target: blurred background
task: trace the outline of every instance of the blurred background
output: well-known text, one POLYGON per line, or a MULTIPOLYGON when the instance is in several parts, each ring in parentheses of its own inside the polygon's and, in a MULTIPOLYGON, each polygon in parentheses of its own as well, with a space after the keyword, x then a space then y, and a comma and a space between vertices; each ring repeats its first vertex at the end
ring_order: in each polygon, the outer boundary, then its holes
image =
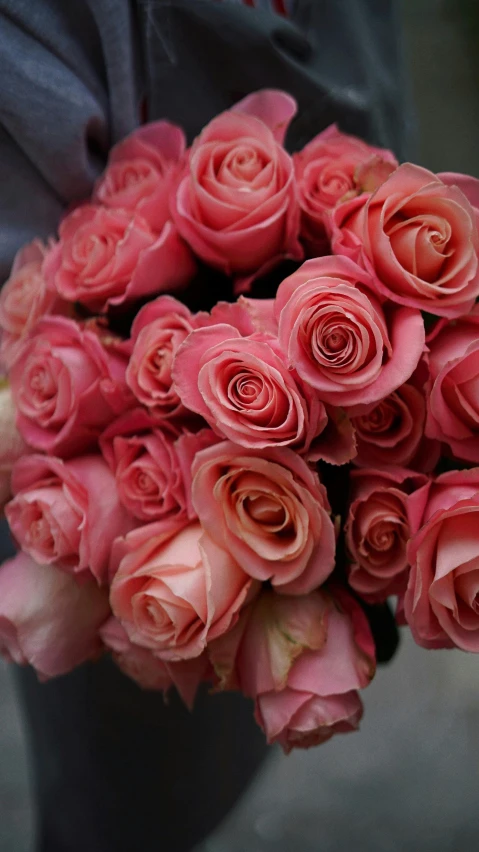
MULTIPOLYGON (((336 738, 319 748, 286 757, 273 749, 266 765, 233 814, 198 852, 346 852, 411 852, 476 852, 479 843, 479 661, 474 656, 453 652, 426 652, 416 647, 405 631, 399 652, 391 665, 380 669, 373 684, 364 694, 366 710, 360 733, 336 738)), ((463 171, 479 177, 479 0, 401 0, 405 55, 415 113, 415 145, 411 158, 435 171, 463 171)), ((9 668, 0 661, 0 852, 30 852, 33 834, 33 816, 24 738, 9 668)))

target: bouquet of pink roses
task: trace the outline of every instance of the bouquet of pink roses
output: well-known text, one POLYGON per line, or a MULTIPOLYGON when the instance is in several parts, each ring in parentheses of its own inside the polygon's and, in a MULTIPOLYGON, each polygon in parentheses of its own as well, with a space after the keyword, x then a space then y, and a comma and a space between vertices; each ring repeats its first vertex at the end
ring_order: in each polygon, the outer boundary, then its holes
POLYGON ((392 631, 388 597, 397 596, 396 620, 409 626, 419 645, 479 651, 479 466, 479 290, 478 181, 459 174, 435 175, 330 126, 291 158, 282 143, 297 106, 286 93, 261 90, 212 120, 188 149, 182 129, 166 121, 147 123, 115 147, 90 199, 69 211, 47 245, 37 240, 20 250, 0 296, 1 360, 5 378, 0 390, 0 502, 20 552, 0 568, 0 650, 9 660, 34 666, 41 679, 57 676, 105 652, 142 687, 167 691, 174 686, 190 706, 203 680, 215 690, 239 690, 255 702, 256 717, 270 742, 279 741, 285 750, 310 746, 357 727, 363 711, 359 690, 368 685, 392 631))

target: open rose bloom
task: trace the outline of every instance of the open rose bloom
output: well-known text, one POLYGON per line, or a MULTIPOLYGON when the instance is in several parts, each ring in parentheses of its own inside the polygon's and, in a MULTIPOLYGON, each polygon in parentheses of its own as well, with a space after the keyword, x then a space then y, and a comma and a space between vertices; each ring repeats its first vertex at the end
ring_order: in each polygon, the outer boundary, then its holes
POLYGON ((323 129, 300 151, 289 153, 286 136, 297 106, 287 92, 267 90, 252 93, 212 120, 191 140, 166 116, 117 141, 89 196, 65 213, 55 236, 20 247, 0 295, 0 505, 19 553, 0 567, 0 653, 12 662, 32 665, 43 680, 105 654, 142 689, 177 690, 189 708, 199 689, 238 690, 254 702, 255 717, 269 743, 279 743, 287 753, 357 729, 363 714, 361 693, 398 639, 390 597, 397 597, 396 617, 424 648, 453 647, 479 653, 479 191, 476 179, 398 163, 392 152, 342 132, 336 125, 323 129))

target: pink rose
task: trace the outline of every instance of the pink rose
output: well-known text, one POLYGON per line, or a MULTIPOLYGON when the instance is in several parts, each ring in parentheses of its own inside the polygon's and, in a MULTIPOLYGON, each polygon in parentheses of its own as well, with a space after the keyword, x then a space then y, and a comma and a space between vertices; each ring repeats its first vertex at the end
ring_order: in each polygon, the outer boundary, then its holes
POLYGON ((119 499, 133 516, 145 522, 164 520, 166 524, 170 524, 172 520, 187 523, 187 497, 176 445, 177 435, 174 431, 156 428, 154 422, 142 408, 128 413, 112 423, 101 437, 100 445, 102 452, 115 476, 119 499))
POLYGON ((136 316, 131 331, 131 338, 133 349, 126 375, 128 384, 138 401, 145 406, 154 417, 158 419, 185 417, 188 413, 181 402, 172 378, 172 366, 178 348, 193 329, 197 327, 197 320, 187 307, 172 297, 164 295, 145 305, 136 316))
POLYGON ((93 197, 96 202, 110 208, 119 208, 140 214, 148 223, 154 232, 160 233, 170 218, 169 205, 169 196, 186 150, 186 140, 181 128, 166 121, 156 121, 140 127, 119 143, 110 151, 107 168, 97 183, 93 197))
POLYGON ((115 547, 112 559, 114 575, 111 588, 111 603, 113 611, 126 630, 131 641, 156 653, 161 659, 172 662, 198 657, 211 639, 222 634, 233 626, 241 608, 254 588, 251 580, 241 569, 227 552, 221 549, 206 535, 198 523, 193 523, 179 531, 168 538, 161 526, 149 525, 134 531, 115 547))
POLYGON ((98 436, 114 415, 119 413, 129 404, 125 380, 126 358, 124 353, 116 347, 103 345, 97 333, 80 327, 75 321, 60 317, 48 317, 39 322, 9 374, 14 402, 17 409, 17 425, 23 437, 33 447, 48 453, 63 455, 78 454, 83 450, 95 446, 98 436))
POLYGON ((371 407, 367 406, 366 411, 353 415, 352 422, 356 433, 357 447, 357 455, 353 462, 360 467, 373 467, 393 465, 401 467, 409 466, 415 470, 430 471, 436 466, 439 456, 440 446, 438 442, 428 440, 424 434, 426 415, 426 405, 424 391, 415 386, 412 382, 409 381, 371 407))
POLYGON ((9 385, 0 379, 0 502, 0 513, 8 500, 11 494, 11 472, 14 464, 22 455, 26 455, 30 451, 20 434, 15 424, 15 410, 9 385))
POLYGON ((58 296, 57 291, 48 288, 42 271, 42 263, 48 248, 38 239, 20 249, 14 260, 10 276, 0 291, 0 361, 9 369, 20 352, 24 340, 39 319, 46 314, 64 312, 66 305, 58 296))
POLYGON ((163 661, 154 655, 152 651, 132 643, 129 639, 125 630, 116 618, 111 617, 100 630, 100 635, 106 648, 112 652, 112 656, 119 669, 144 689, 162 691, 166 694, 172 686, 176 688, 187 706, 192 709, 197 690, 202 681, 210 679, 210 664, 205 654, 193 659, 172 663, 163 661))
POLYGON ((98 656, 101 649, 98 630, 107 617, 109 611, 108 596, 95 582, 88 581, 80 585, 74 579, 50 566, 37 565, 25 553, 20 553, 0 567, 0 653, 9 661, 22 665, 28 664, 34 667, 40 679, 45 680, 68 672, 85 661, 98 656))
POLYGON ((247 574, 261 581, 271 580, 277 590, 287 594, 304 594, 323 583, 333 570, 335 555, 335 534, 326 493, 317 476, 294 451, 283 448, 245 450, 229 442, 223 442, 197 453, 192 468, 192 502, 204 529, 217 545, 227 550, 247 574))
POLYGON ((466 651, 479 652, 479 573, 477 569, 479 562, 479 468, 448 472, 438 477, 435 482, 427 485, 411 496, 409 506, 410 522, 414 535, 408 546, 408 559, 411 569, 404 605, 405 616, 417 643, 426 648, 458 647, 466 651))
POLYGON ((456 457, 475 463, 479 462, 479 400, 478 396, 479 378, 479 306, 476 306, 470 314, 444 326, 430 343, 429 361, 430 379, 428 385, 426 432, 430 437, 447 443, 456 457))
POLYGON ((57 458, 40 455, 31 455, 16 462, 12 476, 12 487, 14 498, 6 507, 6 516, 12 532, 22 549, 40 564, 52 564, 70 573, 91 573, 100 584, 106 581, 112 543, 117 536, 125 535, 134 525, 126 510, 120 505, 115 479, 101 455, 86 455, 64 462, 57 458))
POLYGON ((348 579, 349 585, 363 598, 370 603, 384 602, 391 595, 402 594, 406 588, 409 572, 409 567, 406 550, 411 533, 408 515, 408 495, 426 483, 426 477, 401 468, 391 468, 378 471, 373 470, 351 471, 350 504, 345 529, 345 539, 351 562, 348 579))
POLYGON ((298 153, 293 157, 301 211, 301 236, 307 247, 310 254, 315 255, 325 247, 328 216, 329 211, 344 199, 353 197, 365 191, 371 191, 365 175, 374 169, 377 173, 380 169, 385 178, 399 165, 391 151, 370 146, 357 137, 342 133, 336 125, 332 125, 315 137, 298 153))
POLYGON ((306 383, 317 390, 320 399, 333 405, 347 406, 377 402, 402 385, 411 375, 417 366, 425 345, 424 323, 419 311, 390 304, 382 306, 374 293, 375 279, 347 258, 330 256, 307 261, 294 273, 282 282, 276 295, 276 312, 279 322, 279 342, 291 365, 306 383))
POLYGON ((288 125, 296 110, 294 99, 284 93, 275 91, 262 91, 248 97, 226 112, 213 119, 194 142, 190 151, 188 167, 175 195, 172 206, 173 217, 180 233, 198 256, 208 264, 236 277, 255 277, 283 257, 302 258, 302 252, 298 241, 299 217, 292 160, 281 145, 288 125))
POLYGON ((186 286, 194 275, 195 266, 189 251, 179 237, 172 223, 167 221, 159 237, 139 213, 85 204, 77 208, 65 217, 59 228, 59 241, 46 257, 43 267, 47 283, 69 302, 79 302, 94 312, 104 312, 111 306, 160 293, 165 290, 176 290, 186 286))
MULTIPOLYGON (((351 233, 345 242, 347 251, 352 242, 360 244, 364 264, 374 270, 380 293, 398 303, 450 318, 455 318, 469 311, 479 293, 479 277, 477 273, 479 240, 475 211, 461 190, 456 186, 448 185, 432 172, 410 164, 403 164, 378 188, 364 205, 346 215, 338 211, 337 218, 341 216, 342 222, 338 227, 351 233)), ((333 240, 334 251, 341 251, 344 241, 333 240)))
POLYGON ((193 331, 177 351, 173 371, 175 386, 184 406, 202 416, 219 435, 246 447, 290 446, 301 452, 314 454, 314 440, 326 427, 327 415, 323 405, 288 367, 284 360, 277 339, 263 333, 244 338, 232 325, 219 324, 193 331))
POLYGON ((324 592, 314 592, 305 597, 286 597, 264 590, 245 618, 230 633, 214 641, 208 648, 222 688, 239 687, 246 695, 255 699, 257 721, 266 733, 269 743, 279 742, 287 754, 295 747, 305 748, 322 743, 335 734, 356 730, 362 715, 362 704, 357 690, 367 686, 375 672, 375 650, 367 619, 358 604, 344 591, 338 591, 336 599, 324 592))

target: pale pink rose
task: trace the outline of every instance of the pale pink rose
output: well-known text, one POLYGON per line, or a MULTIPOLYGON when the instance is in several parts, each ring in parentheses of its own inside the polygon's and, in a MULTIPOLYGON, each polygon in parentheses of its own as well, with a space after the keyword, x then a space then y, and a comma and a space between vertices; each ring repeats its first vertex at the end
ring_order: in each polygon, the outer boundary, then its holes
POLYGON ((11 495, 11 472, 14 464, 22 455, 26 455, 30 451, 20 434, 15 423, 15 410, 10 389, 7 382, 3 382, 0 377, 0 502, 0 514, 11 495))
POLYGON ((409 565, 406 552, 411 533, 408 515, 408 495, 426 483, 426 477, 405 469, 391 467, 390 469, 351 471, 350 503, 344 533, 350 562, 348 579, 349 585, 364 599, 371 604, 385 601, 389 596, 403 593, 406 589, 409 573, 409 565))
POLYGON ((79 585, 74 578, 50 566, 36 565, 26 553, 20 553, 0 567, 0 654, 9 661, 22 665, 28 664, 34 667, 40 679, 45 680, 68 672, 85 661, 98 656, 101 650, 98 630, 109 614, 108 595, 91 580, 79 585))
POLYGON ((408 559, 411 569, 404 605, 405 616, 417 643, 426 648, 458 647, 466 651, 479 652, 479 523, 479 467, 468 470, 452 471, 439 476, 435 482, 425 486, 410 497, 409 505, 410 522, 414 535, 408 546, 408 559))
POLYGON ((36 240, 21 248, 15 257, 10 276, 0 291, 0 360, 8 370, 21 350, 23 341, 41 317, 50 313, 64 313, 67 305, 59 297, 56 291, 48 288, 42 270, 42 263, 48 248, 40 240, 36 240))
POLYGON ((125 379, 126 357, 116 346, 106 347, 95 332, 80 327, 75 321, 60 317, 46 317, 39 322, 9 374, 14 402, 17 409, 17 425, 24 439, 33 447, 48 453, 67 456, 95 446, 99 435, 115 414, 119 414, 129 403, 125 379))
POLYGON ((428 385, 426 433, 431 437, 447 443, 456 457, 475 463, 479 461, 479 307, 477 305, 470 314, 444 326, 429 344, 429 354, 428 358, 430 374, 428 385))
POLYGON ((69 302, 79 302, 93 312, 105 312, 109 307, 170 290, 180 289, 188 284, 195 272, 195 264, 187 247, 179 237, 173 224, 167 221, 159 237, 139 213, 85 204, 75 209, 64 218, 59 228, 59 240, 45 259, 43 267, 47 283, 69 302))
POLYGON ((341 132, 336 125, 332 125, 314 137, 300 152, 293 156, 301 213, 301 237, 311 255, 315 255, 324 248, 326 239, 328 212, 344 199, 354 197, 364 192, 371 191, 364 168, 369 171, 373 169, 377 172, 381 169, 385 179, 399 165, 391 151, 371 146, 358 138, 341 132))
MULTIPOLYGON (((363 262, 376 273, 378 290, 385 296, 400 304, 421 309, 436 315, 454 318, 468 312, 479 294, 479 276, 477 272, 479 240, 476 213, 464 194, 458 187, 448 185, 432 172, 410 164, 403 164, 379 187, 359 210, 343 219, 342 228, 348 230, 362 246, 363 262)), ((333 242, 335 252, 341 250, 341 242, 333 242)))
POLYGON ((203 528, 219 546, 228 550, 245 572, 261 581, 270 580, 277 590, 287 594, 304 594, 324 582, 333 570, 335 555, 335 533, 326 492, 318 477, 296 453, 286 448, 243 449, 229 442, 224 442, 198 452, 192 466, 192 501, 203 528))
POLYGON ((155 423, 144 409, 136 409, 115 420, 101 436, 100 445, 103 454, 115 476, 119 499, 134 517, 145 522, 164 520, 167 525, 173 520, 187 522, 187 496, 176 445, 177 435, 175 430, 155 427, 155 423))
POLYGON ((407 381, 417 366, 425 345, 424 322, 419 311, 391 304, 381 305, 375 294, 375 279, 346 257, 330 256, 307 261, 294 273, 282 282, 276 295, 276 312, 279 322, 279 341, 289 363, 308 384, 315 388, 320 399, 333 405, 348 406, 378 402, 407 381))
POLYGON ((154 655, 152 651, 135 644, 130 641, 125 630, 116 618, 110 617, 100 631, 100 636, 106 648, 112 652, 113 659, 122 672, 133 680, 143 689, 162 691, 165 695, 174 686, 178 691, 186 705, 192 709, 197 691, 201 682, 211 679, 211 667, 206 654, 196 658, 175 663, 165 662, 154 655))
POLYGON ((354 459, 354 464, 363 467, 375 467, 389 465, 404 467, 409 466, 413 469, 427 472, 434 468, 439 458, 440 446, 438 442, 429 440, 424 435, 426 416, 426 404, 424 390, 415 386, 413 382, 407 382, 372 407, 368 406, 364 412, 354 414, 351 419, 355 430, 357 443, 357 455, 354 459))
POLYGON ((198 321, 187 307, 172 297, 164 295, 147 304, 139 311, 132 325, 131 338, 133 348, 126 375, 128 384, 138 401, 148 409, 151 415, 158 419, 186 417, 187 412, 181 402, 172 378, 172 366, 177 350, 188 335, 198 325, 198 321))
POLYGON ((112 148, 109 155, 107 168, 96 185, 93 197, 95 201, 109 208, 119 208, 140 214, 155 232, 160 233, 170 218, 169 203, 169 196, 183 159, 186 149, 186 140, 181 128, 167 121, 155 121, 140 127, 112 148))
POLYGON ((327 415, 324 407, 318 399, 287 366, 276 338, 260 333, 243 338, 237 329, 230 325, 219 324, 193 331, 185 340, 177 352, 173 368, 175 386, 184 406, 202 416, 218 434, 242 446, 261 448, 275 446, 292 447, 303 453, 310 452, 316 459, 314 442, 327 425, 327 415))
POLYGON ((112 556, 114 574, 110 598, 113 611, 126 630, 132 642, 155 652, 161 659, 172 662, 197 657, 203 652, 207 642, 223 633, 233 626, 241 608, 254 588, 252 581, 228 553, 217 546, 204 532, 199 523, 193 523, 171 535, 165 534, 163 526, 148 525, 132 532, 123 542, 117 543, 112 556))
POLYGON ((357 690, 367 686, 375 672, 375 649, 367 619, 358 604, 343 590, 334 598, 321 590, 304 597, 284 597, 265 590, 232 632, 210 643, 209 653, 222 688, 240 688, 246 695, 255 699, 257 721, 264 730, 270 743, 279 742, 286 753, 297 747, 305 748, 322 743, 335 734, 356 730, 362 715, 362 704, 357 690))
POLYGON ((292 160, 281 144, 288 125, 296 110, 296 104, 290 96, 278 91, 263 91, 250 96, 230 110, 213 119, 194 142, 190 151, 188 166, 172 201, 172 213, 179 232, 199 257, 208 264, 236 278, 249 278, 260 274, 283 257, 302 258, 302 251, 298 241, 299 215, 292 160))
POLYGON ((84 575, 91 573, 99 583, 104 583, 107 578, 111 547, 116 537, 123 535, 135 525, 120 503, 115 479, 101 455, 88 455, 77 457, 65 462, 57 458, 34 454, 21 459, 15 464, 12 475, 12 490, 15 497, 7 504, 5 512, 11 531, 23 550, 40 564, 52 564, 65 571, 84 575))

